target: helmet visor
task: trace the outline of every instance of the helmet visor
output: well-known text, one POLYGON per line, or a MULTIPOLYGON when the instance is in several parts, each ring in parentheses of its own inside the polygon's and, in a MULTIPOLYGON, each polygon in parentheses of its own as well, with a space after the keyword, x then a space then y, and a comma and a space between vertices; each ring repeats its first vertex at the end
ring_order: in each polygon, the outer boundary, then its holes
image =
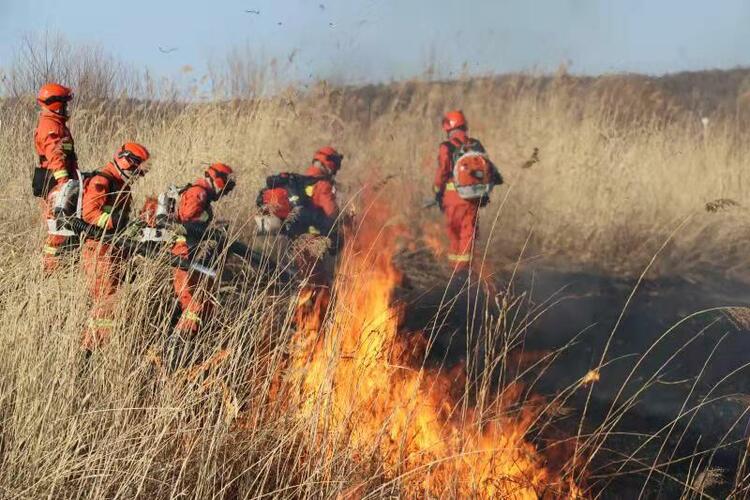
POLYGON ((148 171, 148 165, 146 161, 142 158, 128 150, 124 150, 118 154, 118 158, 121 158, 126 160, 129 166, 128 170, 134 171, 140 176, 144 176, 148 171))

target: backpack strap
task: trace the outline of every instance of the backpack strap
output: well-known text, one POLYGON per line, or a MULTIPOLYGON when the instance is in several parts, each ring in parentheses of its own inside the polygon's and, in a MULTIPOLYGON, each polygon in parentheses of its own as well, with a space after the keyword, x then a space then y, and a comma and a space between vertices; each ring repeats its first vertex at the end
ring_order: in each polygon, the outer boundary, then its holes
POLYGON ((90 172, 86 173, 82 173, 83 179, 86 180, 90 180, 98 176, 102 177, 106 179, 108 184, 107 189, 110 193, 113 185, 116 181, 111 175, 100 170, 90 172))

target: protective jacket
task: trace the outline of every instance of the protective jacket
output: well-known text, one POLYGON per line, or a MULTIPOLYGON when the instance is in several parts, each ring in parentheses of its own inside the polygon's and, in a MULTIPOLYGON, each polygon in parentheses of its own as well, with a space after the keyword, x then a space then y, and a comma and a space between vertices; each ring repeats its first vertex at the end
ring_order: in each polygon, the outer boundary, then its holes
POLYGON ((181 194, 176 209, 175 218, 177 223, 183 224, 191 235, 187 237, 178 239, 173 248, 173 253, 187 259, 194 243, 200 240, 202 236, 201 229, 205 229, 213 218, 213 212, 211 206, 214 196, 210 184, 203 177, 187 187, 181 194))
POLYGON ((111 161, 102 169, 84 181, 84 187, 82 201, 82 219, 88 223, 107 230, 111 230, 123 228, 127 224, 132 200, 130 188, 121 178, 117 169, 111 161))
POLYGON ((311 165, 305 172, 305 176, 320 178, 320 180, 307 188, 307 193, 311 200, 312 205, 320 209, 331 222, 337 218, 339 211, 336 199, 336 190, 332 179, 329 173, 319 166, 315 165, 311 165))
POLYGON ((43 110, 40 114, 39 121, 34 136, 34 142, 39 161, 39 167, 50 170, 58 184, 62 183, 71 178, 76 178, 78 165, 72 136, 66 124, 65 118, 50 111, 43 110))

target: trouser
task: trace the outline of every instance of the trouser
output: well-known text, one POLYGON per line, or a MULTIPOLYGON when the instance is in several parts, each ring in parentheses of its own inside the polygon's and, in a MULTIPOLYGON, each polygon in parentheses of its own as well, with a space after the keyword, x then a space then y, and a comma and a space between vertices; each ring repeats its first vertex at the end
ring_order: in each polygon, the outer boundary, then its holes
POLYGON ((176 296, 181 309, 181 315, 175 327, 176 332, 191 335, 198 331, 207 314, 210 312, 210 302, 205 299, 205 288, 210 285, 210 278, 205 278, 206 283, 202 283, 201 276, 199 273, 175 268, 173 275, 173 285, 176 296))
MULTIPOLYGON (((52 234, 48 233, 43 248, 42 259, 43 267, 45 274, 52 274, 59 268, 61 260, 61 256, 71 237, 52 234)), ((52 212, 53 198, 60 186, 54 186, 43 200, 41 210, 45 227, 49 232, 47 221, 55 218, 52 212)))
POLYGON ((96 240, 86 240, 82 250, 82 264, 87 288, 93 304, 87 324, 82 337, 82 347, 89 352, 100 346, 108 340, 114 327, 114 311, 116 304, 116 294, 123 279, 125 259, 123 254, 108 244, 103 244, 96 240))
POLYGON ((447 231, 449 239, 449 251, 447 256, 449 261, 456 271, 469 270, 471 263, 474 242, 478 234, 477 225, 478 213, 479 207, 477 203, 464 201, 460 199, 445 206, 444 211, 447 231))

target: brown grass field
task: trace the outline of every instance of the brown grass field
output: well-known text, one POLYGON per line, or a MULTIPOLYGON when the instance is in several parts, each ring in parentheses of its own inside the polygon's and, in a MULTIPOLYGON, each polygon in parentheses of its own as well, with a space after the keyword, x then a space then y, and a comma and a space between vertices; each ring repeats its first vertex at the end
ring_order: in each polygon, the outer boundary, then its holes
MULTIPOLYGON (((103 165, 125 139, 145 143, 154 155, 150 172, 135 188, 137 203, 168 185, 193 180, 207 162, 222 160, 238 169, 239 184, 232 196, 218 204, 217 213, 243 241, 251 241, 255 195, 265 176, 278 170, 302 170, 315 148, 330 142, 347 156, 338 181, 342 204, 354 214, 360 229, 340 258, 332 308, 322 326, 293 320, 298 284, 276 285, 234 259, 227 262, 226 279, 212 291, 220 307, 202 332, 200 342, 209 353, 225 349, 229 357, 190 373, 166 374, 153 361, 167 335, 173 307, 169 269, 163 262, 134 258, 120 296, 116 335, 94 357, 89 371, 81 371, 79 335, 87 319, 88 301, 74 251, 64 269, 49 279, 42 276, 40 258, 43 234, 37 201, 29 194, 36 112, 31 96, 0 100, 1 211, 0 266, 0 493, 3 498, 548 498, 608 496, 606 488, 622 479, 650 494, 654 477, 685 498, 709 498, 717 481, 725 482, 724 496, 746 497, 742 468, 722 474, 711 462, 665 454, 688 465, 679 475, 657 460, 628 464, 627 452, 604 473, 593 470, 625 410, 613 404, 602 424, 589 428, 572 398, 597 387, 599 359, 572 368, 578 381, 554 394, 536 394, 530 387, 553 353, 521 353, 529 327, 547 306, 531 302, 509 277, 517 269, 538 265, 621 278, 676 276, 695 283, 708 273, 747 283, 749 157, 743 73, 680 75, 665 80, 633 76, 577 78, 562 73, 552 77, 514 76, 443 82, 416 81, 358 88, 320 84, 308 89, 291 88, 263 98, 193 103, 119 99, 77 101, 71 121, 80 163, 88 171, 103 165), (408 310, 395 299, 406 280, 417 290, 445 289, 449 308, 439 212, 420 208, 430 192, 440 131, 439 114, 451 107, 461 107, 507 180, 483 214, 481 246, 485 280, 477 314, 466 314, 468 337, 460 363, 426 361, 444 311, 435 309, 433 327, 409 333, 402 326, 408 310), (710 82, 739 82, 726 90, 710 82), (696 97, 694 88, 716 89, 696 97), (539 160, 527 165, 536 147, 539 160)), ((257 248, 272 246, 254 239, 257 248)))

